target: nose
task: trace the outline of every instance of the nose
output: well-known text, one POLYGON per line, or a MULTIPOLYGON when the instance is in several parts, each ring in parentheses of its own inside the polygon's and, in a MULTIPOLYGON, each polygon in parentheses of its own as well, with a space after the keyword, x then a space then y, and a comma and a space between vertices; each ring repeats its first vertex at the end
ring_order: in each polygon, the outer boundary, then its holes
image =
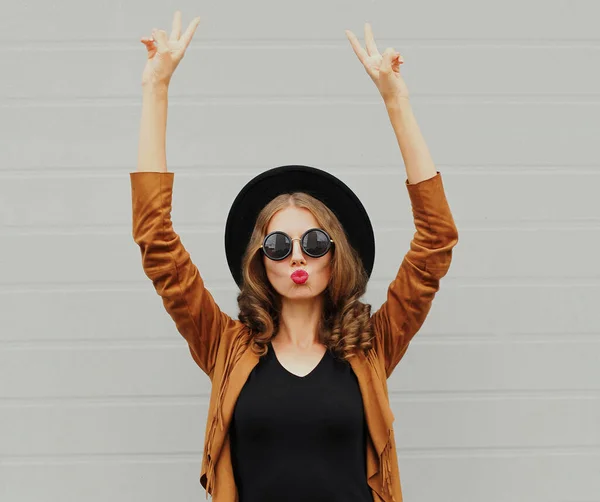
POLYGON ((301 248, 299 239, 293 239, 292 243, 291 264, 296 266, 301 265, 305 265, 306 261, 301 248))

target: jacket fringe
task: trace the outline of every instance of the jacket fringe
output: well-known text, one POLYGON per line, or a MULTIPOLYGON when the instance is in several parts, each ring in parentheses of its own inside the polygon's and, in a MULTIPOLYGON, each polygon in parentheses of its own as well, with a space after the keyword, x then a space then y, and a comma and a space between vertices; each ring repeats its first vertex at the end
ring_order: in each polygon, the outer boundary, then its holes
POLYGON ((375 372, 380 380, 381 378, 381 374, 380 369, 376 355, 374 349, 370 349, 367 354, 367 360, 369 364, 375 371, 375 372))
POLYGON ((388 437, 386 445, 380 456, 380 464, 382 471, 382 476, 383 492, 387 491, 391 496, 392 502, 396 500, 393 494, 392 481, 392 473, 391 450, 392 452, 391 444, 391 440, 390 436, 392 431, 388 430, 388 437))
POLYGON ((207 478, 206 497, 208 500, 208 495, 213 493, 215 478, 215 463, 210 454, 217 426, 223 431, 224 427, 224 420, 222 410, 223 399, 228 385, 232 369, 241 357, 246 349, 248 344, 246 338, 243 334, 235 341, 233 350, 228 352, 224 367, 224 371, 220 387, 217 398, 216 409, 211 422, 208 438, 205 450, 207 465, 207 478))
MULTIPOLYGON (((391 434, 391 430, 388 429, 388 435, 386 444, 382 452, 379 457, 380 470, 382 473, 382 486, 384 493, 387 491, 391 496, 392 502, 396 500, 393 494, 392 479, 392 468, 391 455, 392 451, 391 434)), ((377 358, 373 349, 370 349, 367 354, 367 360, 369 365, 374 369, 377 375, 381 380, 381 373, 377 358)))

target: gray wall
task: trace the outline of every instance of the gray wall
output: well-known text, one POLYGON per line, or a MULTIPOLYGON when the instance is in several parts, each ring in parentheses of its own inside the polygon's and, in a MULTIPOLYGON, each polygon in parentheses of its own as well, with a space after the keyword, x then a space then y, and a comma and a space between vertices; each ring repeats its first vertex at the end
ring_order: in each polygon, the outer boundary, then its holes
POLYGON ((401 156, 379 94, 353 53, 343 33, 347 27, 362 37, 363 21, 371 21, 381 50, 390 45, 401 51, 415 113, 443 179, 461 236, 452 265, 427 321, 389 381, 406 502, 598 502, 600 498, 600 285, 599 118, 600 61, 597 2, 589 0, 421 1, 330 1, 180 2, 172 5, 138 0, 94 2, 37 0, 4 4, 1 25, 0 140, 0 499, 7 502, 200 500, 205 498, 198 481, 210 382, 196 366, 141 267, 139 250, 132 239, 129 173, 136 168, 141 93, 139 85, 146 50, 138 40, 154 27, 170 30, 173 9, 182 9, 185 26, 194 15, 203 16, 198 31, 172 82, 167 143, 168 167, 175 172, 174 224, 222 308, 235 316, 235 289, 221 248, 228 207, 242 185, 263 169, 291 162, 319 166, 339 176, 359 194, 373 219, 379 252, 366 301, 379 306, 414 233, 401 156))

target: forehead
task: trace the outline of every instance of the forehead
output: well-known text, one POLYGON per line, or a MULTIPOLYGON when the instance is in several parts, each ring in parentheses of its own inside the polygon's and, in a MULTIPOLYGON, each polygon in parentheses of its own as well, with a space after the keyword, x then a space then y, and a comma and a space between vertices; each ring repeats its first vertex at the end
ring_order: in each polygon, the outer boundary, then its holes
POLYGON ((306 230, 319 226, 317 221, 312 213, 307 209, 294 206, 289 206, 276 212, 272 217, 267 227, 267 234, 277 230, 285 232, 293 238, 300 237, 306 230))

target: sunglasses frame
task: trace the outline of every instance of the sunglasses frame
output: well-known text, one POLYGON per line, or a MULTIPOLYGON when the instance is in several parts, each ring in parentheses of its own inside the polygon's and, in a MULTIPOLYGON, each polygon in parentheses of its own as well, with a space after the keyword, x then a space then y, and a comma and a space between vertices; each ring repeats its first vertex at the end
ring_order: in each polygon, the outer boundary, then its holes
POLYGON ((293 242, 299 239, 301 248, 303 253, 312 258, 319 258, 326 255, 332 248, 334 244, 334 242, 326 231, 320 228, 315 228, 309 229, 302 234, 300 238, 292 239, 289 235, 282 231, 273 231, 266 235, 260 248, 263 254, 269 259, 275 261, 280 261, 285 259, 292 253, 293 249, 293 242), (309 253, 305 249, 302 245, 302 241, 309 232, 317 230, 325 234, 328 239, 328 246, 326 251, 322 254, 316 256, 309 253), (283 257, 279 258, 274 258, 270 256, 265 252, 264 247, 267 239, 274 234, 281 234, 288 238, 291 241, 291 245, 287 253, 283 257))

